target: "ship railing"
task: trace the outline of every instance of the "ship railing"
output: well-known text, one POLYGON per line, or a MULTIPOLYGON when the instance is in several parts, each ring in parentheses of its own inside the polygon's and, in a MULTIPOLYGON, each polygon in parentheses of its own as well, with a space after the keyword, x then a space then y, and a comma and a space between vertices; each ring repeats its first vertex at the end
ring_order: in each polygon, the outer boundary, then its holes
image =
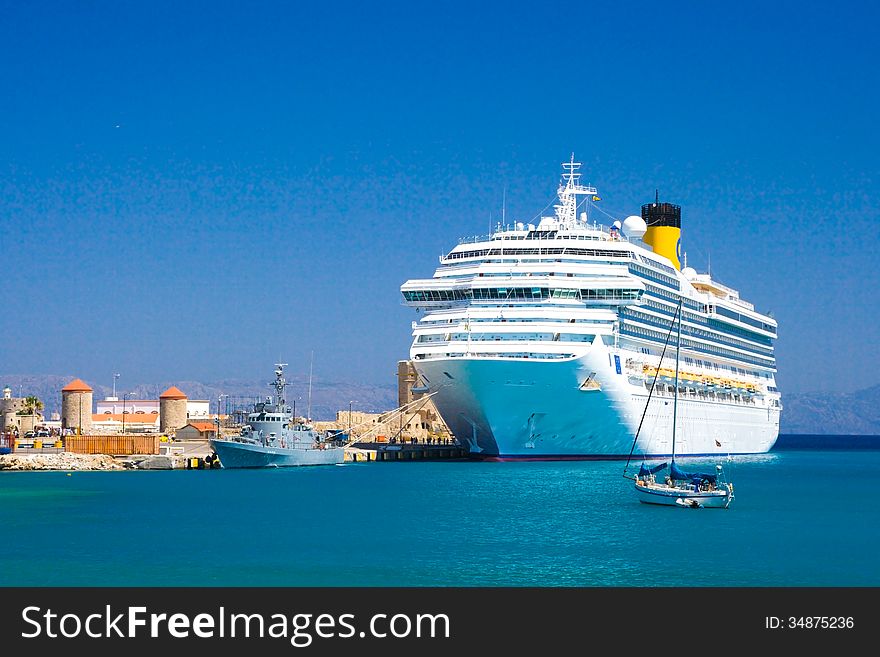
POLYGON ((482 235, 478 235, 463 237, 458 240, 458 244, 477 243, 490 240, 492 236, 491 234, 484 234, 482 235))
MULTIPOLYGON (((591 231, 602 234, 612 241, 619 241, 631 243, 641 242, 641 238, 637 239, 629 237, 617 229, 612 235, 612 226, 596 222, 578 224, 578 227, 591 231)), ((514 231, 537 230, 537 227, 533 226, 530 228, 517 226, 514 224, 508 224, 491 233, 467 236, 459 238, 458 245, 492 241, 500 234, 507 232, 514 231)), ((542 237, 539 239, 570 239, 570 235, 561 235, 557 233, 554 237, 542 237)), ((441 260, 447 256, 440 255, 441 260)), ((596 239, 602 239, 598 235, 596 239)))

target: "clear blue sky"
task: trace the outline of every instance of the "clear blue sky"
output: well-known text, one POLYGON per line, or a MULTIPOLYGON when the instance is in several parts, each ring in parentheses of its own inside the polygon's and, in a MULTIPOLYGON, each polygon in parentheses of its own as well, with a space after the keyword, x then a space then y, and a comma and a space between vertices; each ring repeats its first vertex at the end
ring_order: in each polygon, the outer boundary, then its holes
POLYGON ((507 219, 530 219, 552 200, 563 160, 574 150, 610 213, 630 215, 660 187, 663 198, 683 205, 683 245, 691 265, 703 271, 710 257, 713 274, 779 320, 779 380, 783 391, 853 390, 880 382, 878 223, 878 10, 863 2, 602 3, 364 2, 0 2, 0 207, 4 302, 0 371, 11 373, 75 373, 92 383, 111 385, 114 370, 128 382, 263 377, 280 355, 296 374, 307 372, 310 352, 314 353, 316 378, 393 383, 396 360, 407 357, 414 311, 400 305, 399 285, 408 278, 431 276, 440 254, 499 218, 503 188, 507 188, 507 219))

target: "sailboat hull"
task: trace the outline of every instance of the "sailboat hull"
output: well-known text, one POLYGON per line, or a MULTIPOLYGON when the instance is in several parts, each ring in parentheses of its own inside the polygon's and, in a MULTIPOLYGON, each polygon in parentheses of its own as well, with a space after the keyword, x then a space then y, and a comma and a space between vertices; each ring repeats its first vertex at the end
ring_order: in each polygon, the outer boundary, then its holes
POLYGON ((727 508, 732 500, 733 496, 732 489, 727 485, 721 487, 717 490, 711 491, 697 491, 662 485, 642 485, 636 484, 635 488, 640 502, 648 504, 675 506, 684 506, 677 500, 682 500, 686 503, 695 502, 705 508, 727 508))

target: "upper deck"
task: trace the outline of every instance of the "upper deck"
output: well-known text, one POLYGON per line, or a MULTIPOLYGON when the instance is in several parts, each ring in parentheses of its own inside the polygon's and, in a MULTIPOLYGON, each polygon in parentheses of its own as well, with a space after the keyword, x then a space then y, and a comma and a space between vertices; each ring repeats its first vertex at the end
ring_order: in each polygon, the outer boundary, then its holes
POLYGON ((683 298, 687 309, 744 335, 759 336, 762 340, 776 337, 777 322, 771 317, 756 311, 754 305, 740 298, 738 291, 686 266, 680 271, 669 258, 655 251, 645 238, 646 222, 636 215, 607 225, 589 219, 599 210, 594 203, 600 199, 595 187, 579 185, 578 166, 573 160, 563 165, 566 171, 559 187, 555 216, 542 216, 537 223, 517 222, 497 225, 492 233, 462 238, 441 260, 431 279, 410 279, 400 287, 406 305, 431 311, 467 306, 488 306, 558 308, 594 310, 598 307, 652 306, 659 311, 683 298), (578 197, 586 197, 582 205, 578 197))

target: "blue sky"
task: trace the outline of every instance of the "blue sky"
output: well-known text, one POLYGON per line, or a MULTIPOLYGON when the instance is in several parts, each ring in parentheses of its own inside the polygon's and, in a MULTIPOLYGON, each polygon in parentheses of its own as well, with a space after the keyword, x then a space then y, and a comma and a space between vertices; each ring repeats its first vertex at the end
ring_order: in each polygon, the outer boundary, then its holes
POLYGON ((782 391, 853 390, 878 383, 878 170, 876 10, 867 3, 744 2, 730 3, 427 3, 145 2, 9 3, 0 1, 0 210, 5 305, 0 370, 9 373, 75 373, 93 383, 110 385, 114 370, 130 382, 261 377, 280 356, 303 374, 314 350, 316 378, 392 383, 396 360, 407 357, 414 311, 400 305, 399 285, 408 278, 431 276, 440 254, 499 218, 503 189, 507 188, 507 219, 530 219, 552 200, 563 161, 574 151, 610 213, 625 217, 653 198, 654 189, 683 208, 683 247, 692 266, 711 273, 779 320, 779 380, 782 391))

